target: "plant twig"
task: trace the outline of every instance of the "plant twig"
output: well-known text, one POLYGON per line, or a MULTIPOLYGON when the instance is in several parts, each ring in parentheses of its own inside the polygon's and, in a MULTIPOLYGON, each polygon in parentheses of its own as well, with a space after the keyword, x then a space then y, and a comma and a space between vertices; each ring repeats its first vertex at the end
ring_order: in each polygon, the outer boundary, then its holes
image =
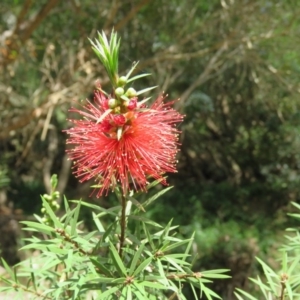
POLYGON ((286 287, 286 283, 289 277, 288 274, 284 273, 282 274, 281 275, 281 293, 279 298, 280 300, 284 300, 284 292, 286 287))
POLYGON ((56 231, 59 235, 63 237, 66 242, 71 243, 74 247, 76 249, 82 254, 86 256, 88 256, 91 254, 81 248, 79 244, 71 238, 69 234, 66 233, 63 229, 59 228, 57 228, 56 231))
POLYGON ((34 291, 22 285, 16 284, 18 283, 13 283, 12 286, 14 289, 19 290, 21 289, 22 290, 25 292, 33 294, 38 297, 45 299, 53 299, 43 294, 36 291, 34 291))

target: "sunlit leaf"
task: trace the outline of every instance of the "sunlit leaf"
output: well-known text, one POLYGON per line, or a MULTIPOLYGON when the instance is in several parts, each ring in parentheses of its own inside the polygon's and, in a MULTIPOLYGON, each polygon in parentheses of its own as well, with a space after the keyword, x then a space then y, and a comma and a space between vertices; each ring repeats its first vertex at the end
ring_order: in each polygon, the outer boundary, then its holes
POLYGON ((126 275, 127 272, 122 260, 113 244, 110 242, 109 241, 110 247, 110 251, 112 259, 113 259, 114 265, 116 268, 120 276, 121 275, 126 275))

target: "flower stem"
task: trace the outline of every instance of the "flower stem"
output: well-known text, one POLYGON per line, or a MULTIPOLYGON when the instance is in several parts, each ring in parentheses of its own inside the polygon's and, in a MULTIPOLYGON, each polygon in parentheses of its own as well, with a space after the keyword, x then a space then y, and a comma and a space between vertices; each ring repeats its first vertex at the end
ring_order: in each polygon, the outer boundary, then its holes
POLYGON ((122 201, 121 205, 122 205, 121 217, 120 224, 121 228, 120 243, 119 252, 120 258, 122 255, 122 249, 124 245, 125 239, 126 221, 126 205, 127 203, 126 198, 123 194, 122 197, 122 201))

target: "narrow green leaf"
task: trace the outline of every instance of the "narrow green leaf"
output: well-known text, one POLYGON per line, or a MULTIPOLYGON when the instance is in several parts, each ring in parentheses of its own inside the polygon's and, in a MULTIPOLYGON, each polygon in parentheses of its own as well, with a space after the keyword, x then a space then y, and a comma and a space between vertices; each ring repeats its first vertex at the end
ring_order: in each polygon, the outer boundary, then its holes
MULTIPOLYGON (((145 103, 151 99, 153 97, 148 97, 144 99, 143 100, 138 102, 137 106, 140 107, 145 103)), ((159 183, 163 180, 161 178, 160 180, 153 181, 157 184, 159 183)), ((151 183, 147 186, 147 190, 149 190, 151 187, 151 183)))
POLYGON ((56 228, 61 228, 63 227, 61 223, 57 217, 55 213, 52 209, 48 203, 48 201, 47 201, 42 197, 41 197, 43 204, 43 205, 45 208, 47 213, 53 222, 56 228))
POLYGON ((179 259, 180 259, 180 261, 186 265, 190 265, 190 263, 185 262, 186 255, 187 256, 191 256, 183 253, 175 253, 173 254, 167 254, 167 256, 172 258, 179 259))
POLYGON ((153 259, 152 257, 149 257, 143 261, 134 271, 132 274, 133 276, 137 276, 140 273, 151 263, 153 259))
POLYGON ((162 233, 160 237, 159 236, 159 241, 161 245, 162 245, 165 238, 166 237, 168 236, 170 230, 171 224, 172 226, 173 219, 171 219, 167 225, 166 224, 165 228, 162 233))
MULTIPOLYGON (((72 270, 73 266, 73 249, 69 249, 68 252, 67 259, 65 261, 65 270, 66 272, 70 272, 72 270)), ((76 259, 75 257, 74 262, 76 259)))
POLYGON ((158 87, 159 86, 154 86, 152 87, 146 88, 137 92, 137 96, 141 95, 142 94, 152 90, 158 87))
MULTIPOLYGON (((195 232, 193 232, 193 233, 186 248, 185 253, 187 255, 190 253, 190 250, 194 241, 195 232)), ((184 260, 186 260, 187 256, 184 258, 184 260)))
POLYGON ((229 278, 232 276, 221 274, 209 274, 205 275, 203 274, 202 273, 203 277, 207 278, 218 279, 222 279, 229 278))
POLYGON ((119 254, 114 246, 111 242, 109 242, 110 246, 110 252, 113 259, 114 265, 116 268, 119 274, 119 275, 123 275, 126 276, 127 270, 126 272, 126 268, 123 263, 121 258, 120 258, 119 254))
POLYGON ((54 228, 51 227, 47 225, 32 221, 20 221, 20 223, 25 225, 29 227, 30 231, 32 229, 36 229, 36 231, 49 235, 51 235, 51 233, 55 231, 54 228))
POLYGON ((147 298, 146 293, 144 288, 140 283, 139 281, 137 284, 136 280, 134 283, 133 281, 133 286, 135 287, 137 291, 134 292, 136 293, 134 293, 137 298, 138 299, 142 299, 147 300, 150 298, 147 298))
POLYGON ((133 77, 132 77, 126 81, 128 82, 126 83, 129 83, 136 80, 144 77, 149 76, 152 74, 150 73, 145 73, 143 74, 137 75, 133 77))
POLYGON ((166 260, 166 261, 171 264, 176 268, 174 269, 178 269, 179 268, 174 264, 181 266, 179 267, 181 270, 179 271, 184 272, 184 266, 189 266, 191 265, 187 262, 183 260, 175 258, 170 255, 164 255, 164 258, 163 256, 162 260, 166 260))
POLYGON ((259 286, 265 297, 266 299, 267 297, 267 292, 271 291, 271 289, 262 282, 259 276, 258 275, 257 279, 251 278, 248 279, 253 282, 259 286))
POLYGON ((55 175, 54 173, 51 177, 50 181, 51 185, 53 191, 55 191, 58 181, 56 173, 55 175))
POLYGON ((300 210, 300 204, 299 204, 295 202, 291 202, 293 206, 294 206, 300 210))
POLYGON ((195 299, 198 300, 198 296, 193 285, 191 284, 190 283, 191 290, 192 288, 193 294, 195 299))
POLYGON ((153 226, 162 228, 163 227, 159 224, 153 221, 152 220, 142 216, 133 215, 129 215, 128 218, 140 221, 141 222, 148 224, 153 226))
MULTIPOLYGON (((252 296, 246 292, 238 288, 235 289, 241 294, 247 297, 248 299, 252 300, 256 300, 258 299, 252 296)), ((236 295, 236 292, 235 293, 236 295)))
POLYGON ((125 285, 124 289, 123 287, 121 294, 122 292, 122 296, 124 296, 124 299, 128 300, 132 300, 132 293, 131 286, 129 285, 125 285))
POLYGON ((162 279, 162 277, 157 275, 151 275, 151 273, 148 274, 150 275, 143 276, 143 281, 157 281, 157 282, 162 279))
POLYGON ((240 295, 235 292, 234 293, 234 294, 237 298, 239 300, 244 300, 240 295))
POLYGON ((287 272, 288 274, 292 274, 294 271, 295 267, 299 265, 300 258, 299 254, 297 257, 293 258, 293 262, 292 263, 288 269, 287 272))
POLYGON ((165 256, 164 255, 163 260, 165 260, 171 264, 176 270, 176 271, 180 272, 184 272, 183 268, 173 259, 167 256, 165 256))
POLYGON ((106 230, 103 236, 102 237, 102 241, 103 239, 106 243, 109 239, 109 236, 113 230, 114 228, 115 230, 116 222, 117 221, 115 221, 111 223, 106 230))
POLYGON ((17 271, 17 268, 14 267, 13 269, 14 277, 13 278, 15 283, 19 283, 17 271))
POLYGON ((209 290, 205 285, 204 286, 202 282, 200 282, 201 289, 203 293, 204 293, 208 300, 212 300, 212 298, 209 292, 207 291, 209 290))
POLYGON ((107 300, 111 298, 107 298, 111 295, 115 293, 119 290, 119 287, 117 286, 113 287, 112 287, 107 290, 104 292, 99 296, 99 300, 107 300))
POLYGON ((142 259, 141 255, 145 246, 145 243, 141 243, 139 248, 136 252, 133 258, 130 266, 129 275, 132 276, 134 272, 138 261, 142 259))
POLYGON ((140 62, 135 62, 130 70, 127 74, 126 76, 127 80, 129 79, 132 73, 138 64, 140 62))
POLYGON ((163 248, 162 247, 162 251, 167 252, 165 251, 169 251, 171 250, 187 243, 190 242, 190 239, 188 239, 186 240, 180 241, 169 245, 163 248))
POLYGON ((81 202, 79 202, 79 203, 76 207, 74 211, 74 216, 71 220, 71 236, 74 236, 76 232, 76 236, 77 235, 77 231, 76 229, 79 215, 81 206, 81 202))
MULTIPOLYGON (((75 211, 76 210, 69 210, 65 215, 63 219, 62 217, 62 221, 64 222, 64 229, 66 230, 68 227, 70 230, 70 226, 69 226, 72 219, 74 215, 75 211)), ((78 203, 77 204, 78 206, 78 203)))
POLYGON ((112 277, 111 278, 109 277, 104 277, 97 275, 99 276, 95 279, 91 280, 88 281, 88 283, 83 285, 82 288, 88 288, 96 284, 96 288, 95 289, 99 288, 99 283, 106 284, 110 284, 116 279, 112 277), (95 284, 94 282, 95 280, 95 284))
MULTIPOLYGON (((175 242, 177 242, 182 241, 180 239, 172 237, 173 236, 167 236, 166 235, 165 240, 175 242)), ((164 232, 164 230, 160 230, 162 231, 159 231, 155 233, 154 232, 154 237, 157 238, 161 237, 164 232)), ((178 225, 174 225, 176 226, 172 226, 169 228, 169 232, 170 232, 175 229, 179 227, 178 225)))
MULTIPOLYGON (((11 286, 6 287, 8 286, 4 287, 0 287, 0 292, 11 292, 12 288, 11 286)), ((0 277, 0 280, 3 280, 3 282, 8 283, 9 285, 13 284, 11 282, 4 279, 5 278, 0 277)))
POLYGON ((128 289, 128 285, 124 285, 121 291, 119 298, 124 299, 129 300, 127 297, 128 289))
POLYGON ((145 210, 141 203, 133 197, 129 196, 128 199, 141 211, 145 212, 145 210))
MULTIPOLYGON (((168 179, 167 178, 167 176, 164 176, 163 178, 155 180, 149 183, 146 187, 147 191, 148 191, 152 188, 156 186, 164 180, 168 179)), ((142 194, 144 194, 144 192, 140 191, 141 192, 136 192, 135 195, 136 197, 142 194)), ((143 101, 138 102, 140 103, 143 101)), ((151 98, 150 96, 149 99, 151 98)))
POLYGON ((70 210, 69 204, 67 199, 65 195, 64 197, 64 205, 66 213, 68 213, 70 210))
POLYGON ((100 262, 99 261, 98 259, 94 257, 91 257, 89 258, 90 260, 93 264, 93 265, 99 269, 99 273, 103 273, 105 275, 109 277, 112 277, 113 276, 110 271, 105 265, 100 262))
MULTIPOLYGON (((117 216, 119 211, 120 211, 121 206, 115 206, 111 208, 107 209, 104 208, 100 206, 85 202, 81 201, 80 200, 81 205, 87 207, 91 208, 95 210, 103 212, 103 214, 101 215, 97 215, 97 217, 108 214, 116 217, 117 216)), ((70 200, 70 202, 76 203, 80 203, 79 202, 78 200, 70 200)))
POLYGON ((231 271, 227 269, 215 269, 217 270, 213 270, 203 271, 201 272, 202 276, 202 277, 209 278, 230 278, 230 276, 229 275, 221 274, 223 273, 231 271))
POLYGON ((155 246, 152 239, 152 235, 151 237, 149 230, 148 232, 148 228, 147 228, 145 223, 142 223, 143 228, 146 236, 151 248, 153 249, 151 250, 155 250, 155 246))
POLYGON ((168 287, 165 286, 157 282, 154 282, 144 281, 140 283, 140 285, 151 288, 156 289, 168 290, 168 287))
POLYGON ((282 257, 282 270, 285 274, 286 273, 288 268, 287 265, 287 259, 288 261, 287 253, 288 252, 284 251, 282 257))
POLYGON ((274 282, 272 278, 277 279, 277 274, 267 265, 260 259, 257 256, 256 258, 261 265, 264 271, 264 273, 267 278, 269 284, 271 288, 273 293, 276 294, 277 290, 276 284, 274 282))
POLYGON ((286 281, 285 285, 286 289, 289 299, 289 300, 293 300, 294 299, 293 294, 292 288, 291 287, 288 281, 287 283, 286 281))
POLYGON ((169 283, 166 277, 164 269, 162 264, 160 260, 158 259, 157 258, 156 262, 158 269, 159 273, 162 278, 160 281, 162 284, 167 286, 168 287, 169 287, 169 283))
POLYGON ((105 230, 101 222, 97 216, 94 212, 92 212, 92 216, 95 224, 97 228, 99 233, 104 233, 105 231, 105 230))
POLYGON ((1 259, 3 266, 7 272, 10 276, 12 278, 14 278, 14 274, 9 266, 3 258, 1 256, 1 259))
POLYGON ((165 188, 154 195, 147 200, 143 203, 143 206, 146 207, 152 203, 157 199, 168 191, 174 187, 171 186, 166 188, 165 188))

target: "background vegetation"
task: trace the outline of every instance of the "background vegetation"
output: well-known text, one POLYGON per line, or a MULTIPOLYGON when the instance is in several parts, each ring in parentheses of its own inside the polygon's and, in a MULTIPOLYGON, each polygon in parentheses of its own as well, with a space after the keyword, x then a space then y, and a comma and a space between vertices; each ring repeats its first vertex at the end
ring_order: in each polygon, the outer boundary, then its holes
POLYGON ((152 76, 139 81, 139 88, 151 85, 159 85, 152 98, 166 90, 170 99, 180 98, 176 108, 187 116, 182 126, 181 147, 177 174, 168 177, 173 189, 147 213, 157 220, 167 222, 174 217, 174 224, 181 224, 181 235, 188 235, 196 231, 196 242, 193 248, 198 258, 196 262, 197 269, 228 268, 232 270, 232 280, 214 288, 226 299, 233 299, 232 290, 236 287, 248 288, 247 276, 253 276, 258 272, 254 258, 258 253, 272 265, 276 264, 273 254, 281 232, 287 225, 286 211, 291 211, 290 201, 299 202, 300 135, 299 101, 300 49, 300 2, 295 0, 250 0, 246 1, 222 0, 139 0, 87 1, 71 0, 63 1, 1 0, 0 12, 0 218, 2 255, 12 264, 22 258, 14 251, 19 244, 18 220, 29 218, 41 208, 40 194, 50 193, 50 179, 52 172, 59 175, 58 189, 68 197, 100 202, 106 207, 115 199, 108 197, 100 199, 89 198, 91 183, 79 184, 71 173, 71 165, 65 153, 65 135, 62 130, 68 128, 68 110, 73 102, 91 98, 96 79, 105 86, 109 79, 92 51, 87 37, 94 38, 98 29, 109 33, 113 27, 122 39, 120 55, 120 73, 129 69, 134 61, 140 61, 137 71, 150 72, 152 76))

